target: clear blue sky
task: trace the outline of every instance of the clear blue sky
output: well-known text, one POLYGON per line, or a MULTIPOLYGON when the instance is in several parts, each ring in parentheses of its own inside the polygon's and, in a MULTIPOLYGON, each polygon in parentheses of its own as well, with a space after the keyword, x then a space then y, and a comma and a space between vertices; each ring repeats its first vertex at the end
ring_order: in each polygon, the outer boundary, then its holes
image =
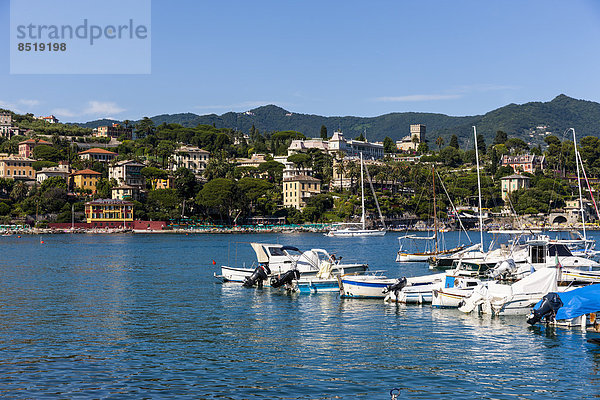
POLYGON ((481 114, 506 104, 550 100, 561 93, 580 99, 600 101, 600 1, 525 1, 521 0, 493 1, 283 1, 182 1, 152 1, 152 73, 148 75, 9 75, 9 0, 0 0, 0 64, 0 107, 42 115, 54 114, 63 121, 86 121, 104 117, 133 119, 165 113, 192 112, 200 114, 247 110, 263 104, 276 104, 294 112, 327 115, 373 116, 391 112, 419 111, 459 115, 481 114))

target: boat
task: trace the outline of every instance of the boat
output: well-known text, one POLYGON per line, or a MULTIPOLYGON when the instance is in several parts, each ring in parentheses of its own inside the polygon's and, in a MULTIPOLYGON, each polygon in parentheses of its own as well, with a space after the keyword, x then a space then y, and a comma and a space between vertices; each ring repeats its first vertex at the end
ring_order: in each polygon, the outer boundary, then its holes
POLYGON ((325 236, 332 237, 356 237, 379 236, 384 236, 386 233, 385 222, 384 222, 376 195, 369 176, 369 181, 383 227, 380 229, 366 229, 365 207, 364 186, 364 175, 363 168, 365 169, 363 161, 362 153, 360 153, 361 179, 361 203, 362 215, 360 224, 356 223, 336 224, 333 229, 326 233, 325 236))
POLYGON ((435 274, 415 277, 391 278, 381 275, 341 276, 339 286, 341 297, 348 298, 380 298, 388 302, 415 303, 426 303, 431 302, 431 295, 433 288, 437 286, 443 279, 446 273, 435 274))
POLYGON ((534 307, 531 313, 527 318, 527 322, 532 325, 542 322, 548 325, 563 327, 580 327, 584 329, 591 325, 596 331, 600 330, 600 322, 596 318, 596 313, 600 312, 600 284, 594 284, 564 292, 551 292, 545 295, 534 307))
POLYGON ((383 290, 397 282, 397 278, 389 278, 383 275, 375 274, 368 274, 370 275, 346 276, 341 276, 338 280, 340 296, 343 298, 378 298, 383 299, 386 295, 383 290))
POLYGON ((432 307, 437 308, 458 308, 462 301, 471 295, 475 287, 477 287, 481 282, 479 279, 470 277, 456 276, 448 275, 444 282, 444 286, 433 290, 432 297, 432 307))
POLYGON ((462 300, 458 309, 462 312, 466 313, 470 313, 474 311, 485 314, 491 314, 496 316, 505 315, 527 315, 530 311, 541 299, 544 295, 550 292, 556 292, 558 289, 558 281, 560 274, 560 266, 539 269, 526 277, 512 284, 505 284, 494 281, 483 282, 473 289, 472 295, 462 300))
POLYGON ((293 246, 286 246, 279 244, 269 244, 252 242, 251 246, 255 252, 257 259, 257 266, 239 268, 228 266, 221 266, 221 275, 214 274, 215 278, 223 282, 231 282, 242 283, 248 286, 261 285, 263 281, 272 278, 278 278, 290 270, 297 271, 302 278, 315 278, 326 269, 334 276, 362 272, 368 269, 368 264, 354 263, 345 264, 341 262, 341 257, 329 254, 326 250, 318 248, 302 251, 293 246))
POLYGON ((434 235, 425 237, 417 235, 406 235, 399 237, 400 247, 397 253, 396 262, 421 262, 426 261, 432 257, 450 255, 464 249, 464 246, 459 246, 455 248, 451 249, 440 248, 439 238, 439 234, 442 230, 438 228, 435 183, 435 169, 432 167, 433 197, 434 231, 434 235), (418 248, 415 243, 420 242, 426 243, 425 244, 423 251, 413 252, 407 251, 404 245, 406 242, 410 242, 414 244, 413 248, 418 248))

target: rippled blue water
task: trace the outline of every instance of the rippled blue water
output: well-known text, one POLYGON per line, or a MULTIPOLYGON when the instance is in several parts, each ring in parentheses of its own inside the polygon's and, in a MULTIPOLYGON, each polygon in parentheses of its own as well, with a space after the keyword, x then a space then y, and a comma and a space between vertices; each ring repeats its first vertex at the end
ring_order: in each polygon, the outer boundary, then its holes
POLYGON ((430 272, 421 264, 394 264, 398 234, 389 234, 383 238, 336 239, 316 234, 264 235, 57 235, 41 238, 32 236, 0 238, 0 394, 1 398, 161 398, 252 399, 389 399, 390 388, 402 388, 404 398, 439 399, 455 398, 524 399, 566 399, 599 397, 600 347, 585 341, 599 334, 528 327, 523 317, 494 318, 466 315, 454 310, 434 310, 427 306, 388 305, 376 300, 340 299, 336 294, 289 295, 270 289, 250 289, 215 283, 212 276, 221 264, 251 263, 255 258, 248 241, 277 242, 306 248, 319 247, 344 256, 344 261, 367 261, 373 269, 386 269, 388 276, 417 275, 430 272))

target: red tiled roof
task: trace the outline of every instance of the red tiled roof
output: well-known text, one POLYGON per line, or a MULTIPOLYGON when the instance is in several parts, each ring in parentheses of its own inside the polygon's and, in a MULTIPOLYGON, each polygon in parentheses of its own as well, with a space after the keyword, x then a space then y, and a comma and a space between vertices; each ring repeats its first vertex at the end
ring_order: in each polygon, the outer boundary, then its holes
POLYGON ((111 154, 116 155, 118 154, 101 148, 93 148, 88 150, 77 153, 80 154, 111 154))
POLYGON ((21 142, 19 142, 19 145, 24 144, 40 144, 47 145, 51 145, 53 144, 49 142, 44 140, 39 140, 29 139, 21 142))
POLYGON ((77 171, 71 174, 74 175, 101 175, 101 173, 94 171, 90 169, 86 169, 78 171, 77 171))

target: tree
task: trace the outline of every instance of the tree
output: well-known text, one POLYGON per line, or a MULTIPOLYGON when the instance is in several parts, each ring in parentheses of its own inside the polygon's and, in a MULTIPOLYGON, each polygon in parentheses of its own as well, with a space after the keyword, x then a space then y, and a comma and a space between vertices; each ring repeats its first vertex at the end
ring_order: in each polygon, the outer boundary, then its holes
POLYGON ((427 142, 422 142, 418 145, 417 152, 420 154, 425 154, 429 152, 429 148, 427 142))
POLYGON ((320 136, 323 140, 327 140, 328 138, 328 134, 327 129, 325 125, 322 125, 320 131, 320 136))
POLYGON ((145 117, 137 124, 135 126, 136 137, 139 139, 144 138, 148 136, 153 134, 155 131, 155 125, 153 121, 149 118, 145 117))
POLYGON ((397 150, 396 146, 394 142, 390 137, 386 136, 383 141, 383 146, 385 154, 386 153, 395 153, 397 150))
POLYGON ((486 146, 485 141, 483 135, 479 134, 478 133, 476 138, 477 142, 477 148, 480 153, 485 155, 486 153, 486 146))
POLYGON ((117 183, 115 179, 100 178, 97 183, 96 186, 96 194, 101 198, 111 198, 112 196, 112 188, 117 186, 117 183))
POLYGON ((506 132, 499 130, 498 130, 494 139, 493 144, 494 145, 502 144, 506 143, 507 139, 508 139, 507 134, 506 132))
POLYGON ((529 150, 529 146, 526 142, 519 138, 509 138, 505 143, 506 147, 512 152, 510 153, 520 153, 526 150, 529 150))
POLYGON ((161 220, 177 218, 179 214, 178 208, 179 204, 179 199, 176 190, 172 189, 159 189, 150 191, 148 194, 146 206, 148 215, 151 219, 161 220))
POLYGON ((197 183, 195 176, 191 170, 181 167, 176 170, 175 175, 174 183, 178 196, 182 199, 187 199, 191 198, 195 196, 198 190, 197 183))
POLYGON ((442 145, 443 147, 444 141, 443 137, 439 136, 438 137, 436 140, 436 143, 438 147, 438 151, 442 151, 441 150, 442 145))
POLYGON ((205 184, 203 188, 198 193, 196 197, 196 203, 201 206, 207 209, 212 209, 217 211, 222 221, 223 219, 223 215, 227 215, 228 219, 230 219, 232 208, 237 198, 237 194, 235 182, 229 179, 222 178, 218 178, 212 180, 205 184))
POLYGON ((168 175, 167 172, 158 168, 152 167, 143 167, 140 172, 147 180, 151 182, 152 188, 155 189, 156 187, 156 183, 158 179, 166 179, 168 175))
POLYGON ((295 167, 295 168, 299 169, 308 167, 312 161, 310 155, 303 153, 295 153, 297 154, 290 155, 287 159, 287 161, 294 163, 295 167))
POLYGON ((33 155, 35 159, 40 160, 46 161, 57 162, 63 158, 58 150, 51 146, 47 145, 37 145, 33 150, 33 155))
POLYGON ((453 134, 451 137, 449 144, 449 147, 452 147, 456 149, 459 149, 459 145, 457 135, 453 134))

